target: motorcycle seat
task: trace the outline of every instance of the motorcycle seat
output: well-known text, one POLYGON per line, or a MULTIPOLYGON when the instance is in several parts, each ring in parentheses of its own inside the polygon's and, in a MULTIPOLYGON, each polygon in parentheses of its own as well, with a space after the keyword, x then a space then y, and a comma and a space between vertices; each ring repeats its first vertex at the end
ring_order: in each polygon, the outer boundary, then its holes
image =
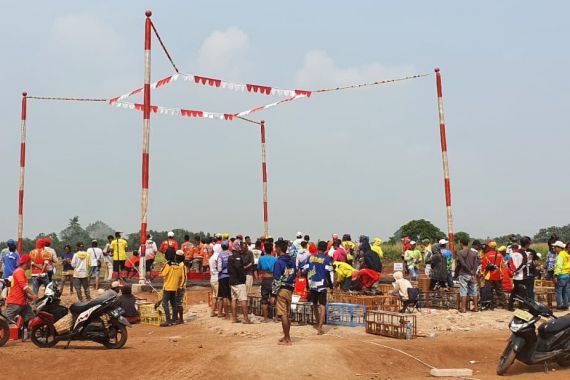
POLYGON ((538 330, 540 336, 544 337, 551 336, 557 333, 570 327, 570 313, 568 315, 555 319, 549 321, 541 325, 538 330))
POLYGON ((69 309, 74 314, 79 314, 91 308, 92 307, 97 306, 109 300, 112 297, 99 297, 90 301, 82 302, 78 302, 71 305, 69 309))

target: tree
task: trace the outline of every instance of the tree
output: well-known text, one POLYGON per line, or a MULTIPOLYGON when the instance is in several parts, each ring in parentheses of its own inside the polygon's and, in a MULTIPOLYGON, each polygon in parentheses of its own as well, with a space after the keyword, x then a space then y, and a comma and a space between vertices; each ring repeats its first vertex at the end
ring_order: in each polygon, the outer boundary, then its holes
POLYGON ((565 242, 570 241, 570 224, 561 227, 553 226, 540 229, 533 237, 533 241, 538 242, 548 242, 548 241, 552 234, 556 234, 559 240, 565 242))
POLYGON ((76 242, 81 242, 87 246, 91 239, 87 231, 80 226, 78 215, 69 220, 69 224, 60 234, 62 242, 75 246, 76 242))
POLYGON ((437 241, 438 240, 447 237, 440 229, 435 226, 429 221, 422 219, 419 220, 413 220, 402 226, 395 232, 393 237, 389 239, 392 241, 400 240, 402 237, 407 236, 413 240, 420 241, 423 239, 427 238, 433 241, 437 241))
POLYGON ((115 230, 113 229, 105 223, 101 221, 97 221, 90 224, 84 229, 89 235, 91 239, 96 239, 101 242, 105 242, 107 240, 107 236, 115 234, 115 230))
POLYGON ((456 245, 457 246, 459 247, 460 240, 464 239, 468 241, 472 240, 471 239, 470 234, 467 233, 463 231, 460 231, 454 234, 454 238, 456 245))

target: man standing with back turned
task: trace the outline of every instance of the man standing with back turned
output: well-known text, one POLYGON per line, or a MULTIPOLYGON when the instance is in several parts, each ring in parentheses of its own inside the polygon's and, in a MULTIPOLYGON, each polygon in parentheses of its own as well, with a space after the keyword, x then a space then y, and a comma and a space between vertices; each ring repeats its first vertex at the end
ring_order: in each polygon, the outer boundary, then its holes
POLYGON ((278 256, 278 259, 274 267, 272 293, 271 303, 275 303, 277 316, 281 318, 283 333, 284 336, 279 340, 278 344, 283 345, 292 345, 290 334, 290 324, 289 315, 296 276, 295 273, 295 263, 287 253, 287 241, 283 240, 278 240, 275 244, 275 250, 278 256))

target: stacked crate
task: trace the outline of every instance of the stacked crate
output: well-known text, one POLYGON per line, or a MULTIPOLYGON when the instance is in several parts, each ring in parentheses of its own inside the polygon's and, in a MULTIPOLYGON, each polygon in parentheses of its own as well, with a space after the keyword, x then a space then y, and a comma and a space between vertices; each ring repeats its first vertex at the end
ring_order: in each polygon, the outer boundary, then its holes
POLYGON ((368 310, 366 313, 366 332, 372 334, 379 335, 401 339, 406 339, 406 332, 408 323, 411 324, 411 338, 417 337, 417 323, 415 314, 410 314, 391 312, 376 310, 368 310))
POLYGON ((166 318, 161 307, 155 309, 155 308, 153 303, 144 303, 139 305, 139 312, 142 325, 143 324, 151 325, 155 326, 159 326, 161 323, 166 321, 166 318))
POLYGON ((420 296, 419 307, 422 308, 428 308, 451 309, 459 309, 460 303, 460 297, 458 292, 454 291, 431 291, 427 292, 422 292, 420 296))

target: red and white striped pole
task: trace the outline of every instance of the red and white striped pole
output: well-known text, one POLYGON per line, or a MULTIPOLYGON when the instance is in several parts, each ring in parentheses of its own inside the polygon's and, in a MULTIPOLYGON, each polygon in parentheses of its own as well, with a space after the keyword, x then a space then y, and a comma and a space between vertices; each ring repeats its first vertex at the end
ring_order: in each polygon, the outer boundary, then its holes
POLYGON ((445 123, 444 112, 443 108, 442 87, 440 68, 435 68, 438 102, 439 121, 440 129, 440 135, 442 154, 444 181, 445 194, 447 218, 447 223, 449 239, 449 246, 452 252, 455 254, 455 250, 453 226, 451 203, 451 193, 448 158, 447 147, 445 123))
POLYGON ((23 218, 24 196, 25 165, 26 139, 27 92, 22 92, 21 115, 20 144, 20 162, 19 185, 18 219, 17 249, 21 256, 23 253, 23 218))
POLYGON ((147 236, 148 200, 149 176, 149 149, 150 127, 150 106, 151 90, 150 86, 151 72, 151 37, 152 23, 150 18, 152 13, 149 9, 145 13, 146 17, 145 26, 144 65, 144 87, 143 110, 143 138, 142 161, 142 182, 141 205, 141 226, 140 239, 141 255, 139 277, 140 282, 144 283, 146 275, 145 270, 145 261, 144 256, 147 236))
POLYGON ((264 229, 264 233, 266 237, 269 236, 268 215, 267 187, 267 175, 266 152, 265 124, 266 123, 262 120, 260 124, 261 136, 262 163, 262 173, 263 205, 264 229))

